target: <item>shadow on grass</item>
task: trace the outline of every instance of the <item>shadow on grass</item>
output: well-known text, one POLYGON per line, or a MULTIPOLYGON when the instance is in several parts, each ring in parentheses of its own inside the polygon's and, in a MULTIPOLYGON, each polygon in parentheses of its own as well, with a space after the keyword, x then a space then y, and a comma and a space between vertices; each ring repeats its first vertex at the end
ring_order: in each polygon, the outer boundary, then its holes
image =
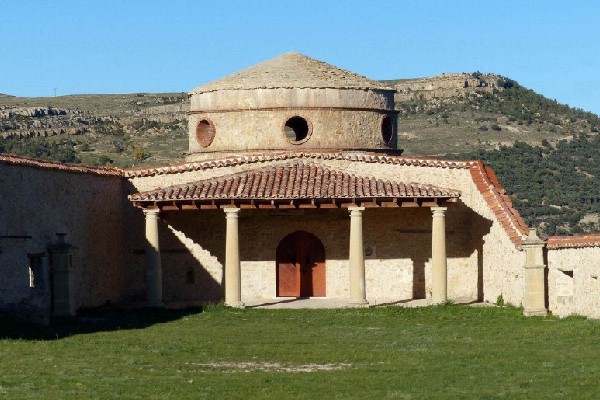
POLYGON ((296 298, 278 300, 250 305, 245 307, 249 309, 275 305, 282 304, 298 302, 309 299, 309 297, 294 297, 296 298))
POLYGON ((108 331, 142 329, 156 324, 174 321, 193 314, 198 314, 204 311, 203 306, 190 308, 173 310, 167 309, 107 309, 86 310, 79 313, 76 317, 68 318, 52 318, 48 326, 43 326, 20 320, 13 317, 0 314, 0 339, 47 340, 56 340, 75 335, 108 331))

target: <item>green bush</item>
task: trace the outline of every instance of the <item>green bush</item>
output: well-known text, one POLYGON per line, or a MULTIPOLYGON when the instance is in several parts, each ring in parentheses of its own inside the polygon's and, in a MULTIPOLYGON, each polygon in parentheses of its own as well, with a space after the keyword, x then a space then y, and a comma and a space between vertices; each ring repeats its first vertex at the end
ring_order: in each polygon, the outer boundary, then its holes
POLYGON ((132 154, 135 161, 138 162, 145 160, 150 157, 150 154, 142 147, 135 147, 132 154))

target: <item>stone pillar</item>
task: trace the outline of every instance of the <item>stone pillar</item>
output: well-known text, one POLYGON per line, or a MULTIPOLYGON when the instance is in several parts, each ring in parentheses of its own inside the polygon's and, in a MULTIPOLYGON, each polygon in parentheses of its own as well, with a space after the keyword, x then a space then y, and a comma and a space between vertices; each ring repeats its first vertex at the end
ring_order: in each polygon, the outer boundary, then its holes
POLYGON ((146 305, 149 307, 163 307, 162 292, 162 272, 161 257, 159 243, 159 232, 158 227, 159 213, 159 209, 144 209, 146 225, 145 227, 147 264, 146 271, 146 305))
POLYGON ((447 302, 447 265, 446 246, 445 223, 445 212, 448 207, 432 207, 432 268, 432 303, 437 304, 447 302))
POLYGON ((49 247, 51 256, 52 278, 52 303, 53 315, 58 316, 71 316, 75 315, 75 309, 73 287, 73 278, 72 251, 73 247, 69 244, 65 242, 66 233, 57 233, 58 239, 56 244, 49 247))
POLYGON ((224 208, 226 219, 226 243, 225 266, 225 304, 232 307, 243 307, 244 305, 241 300, 241 269, 239 251, 239 239, 238 218, 239 208, 224 208))
POLYGON ((349 207, 350 215, 351 219, 350 224, 350 237, 349 252, 350 274, 350 305, 363 306, 369 305, 366 299, 365 274, 365 264, 362 225, 362 213, 365 207, 349 207))
POLYGON ((530 229, 528 237, 522 241, 522 247, 525 252, 524 279, 524 286, 523 303, 525 316, 545 316, 547 312, 545 305, 546 288, 545 285, 545 267, 543 257, 543 250, 546 243, 536 235, 536 229, 530 229))

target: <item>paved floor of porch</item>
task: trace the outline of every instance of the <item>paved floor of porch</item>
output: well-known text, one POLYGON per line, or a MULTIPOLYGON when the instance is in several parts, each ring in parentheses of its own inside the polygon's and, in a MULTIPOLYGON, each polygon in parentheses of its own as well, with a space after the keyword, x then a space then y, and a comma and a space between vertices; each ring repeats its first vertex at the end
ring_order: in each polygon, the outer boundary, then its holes
MULTIPOLYGON (((246 308, 292 309, 307 309, 330 308, 344 308, 357 307, 347 299, 309 298, 300 298, 290 297, 288 298, 275 298, 271 299, 259 298, 244 298, 242 300, 246 308)), ((369 300, 368 307, 383 306, 418 307, 422 307, 431 305, 431 299, 413 299, 396 301, 383 299, 369 300)), ((192 306, 201 306, 204 302, 168 302, 165 307, 174 309, 192 306)), ((455 304, 463 304, 473 306, 496 306, 490 303, 475 302, 471 299, 455 299, 451 302, 455 304)))
MULTIPOLYGON (((293 309, 302 308, 312 309, 317 308, 337 308, 356 307, 349 300, 345 299, 311 298, 283 298, 263 299, 244 299, 245 306, 248 308, 289 308, 293 309)), ((395 305, 407 307, 413 307, 426 306, 430 304, 430 300, 426 299, 414 299, 416 300, 394 301, 379 300, 370 301, 368 306, 372 306, 395 305)))

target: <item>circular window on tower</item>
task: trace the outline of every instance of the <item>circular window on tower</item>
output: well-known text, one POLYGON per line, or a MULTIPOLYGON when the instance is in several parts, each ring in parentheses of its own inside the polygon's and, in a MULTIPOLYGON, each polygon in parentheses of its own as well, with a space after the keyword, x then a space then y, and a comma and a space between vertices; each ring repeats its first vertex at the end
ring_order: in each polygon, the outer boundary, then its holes
POLYGON ((391 145, 390 144, 393 138, 393 128, 392 119, 389 115, 385 115, 382 119, 381 126, 381 133, 383 142, 387 145, 391 145))
POLYGON ((212 142, 214 138, 215 134, 215 128, 213 123, 207 119, 203 119, 197 123, 196 130, 196 139, 199 144, 203 147, 208 147, 212 142))
POLYGON ((293 116, 286 121, 283 128, 286 138, 290 143, 295 144, 299 144, 303 143, 309 139, 312 130, 309 122, 305 119, 299 116, 293 116))

